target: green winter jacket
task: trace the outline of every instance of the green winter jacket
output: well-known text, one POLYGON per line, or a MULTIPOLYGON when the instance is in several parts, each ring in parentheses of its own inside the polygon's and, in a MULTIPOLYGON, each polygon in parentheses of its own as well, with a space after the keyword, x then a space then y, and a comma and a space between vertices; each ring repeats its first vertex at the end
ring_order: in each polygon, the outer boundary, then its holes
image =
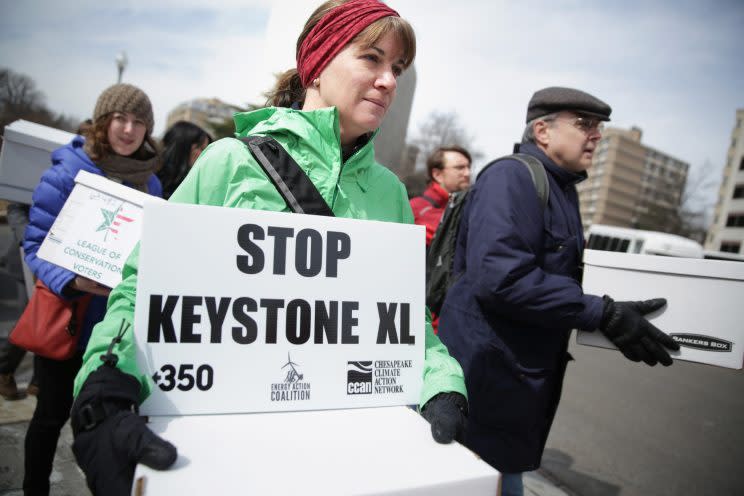
MULTIPOLYGON (((235 116, 237 136, 269 135, 281 144, 308 175, 337 217, 413 223, 413 217, 404 187, 392 172, 374 161, 373 139, 369 141, 343 163, 340 145, 338 117, 335 107, 308 112, 283 108, 266 108, 235 116)), ((169 199, 173 202, 275 211, 290 211, 285 203, 245 145, 239 140, 228 138, 216 142, 207 147, 183 182, 169 199)), ((88 375, 101 365, 100 355, 104 355, 124 320, 133 324, 139 248, 135 247, 123 269, 123 281, 110 293, 106 316, 94 329, 83 359, 83 365, 75 380, 74 395, 78 394, 88 375)), ((425 349, 424 381, 420 404, 424 404, 438 392, 455 391, 466 395, 462 370, 432 330, 427 310, 425 349)), ((151 379, 139 371, 133 334, 129 330, 114 349, 119 358, 117 368, 141 380, 141 402, 149 395, 152 387, 151 379)))

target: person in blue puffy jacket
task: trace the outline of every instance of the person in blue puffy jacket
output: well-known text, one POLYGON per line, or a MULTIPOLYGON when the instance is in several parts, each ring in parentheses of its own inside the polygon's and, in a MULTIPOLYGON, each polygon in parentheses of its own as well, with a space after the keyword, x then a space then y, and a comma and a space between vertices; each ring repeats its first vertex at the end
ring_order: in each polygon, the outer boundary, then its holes
POLYGON ((77 136, 68 144, 51 153, 52 165, 43 175, 33 194, 33 201, 23 243, 26 261, 33 274, 62 299, 76 299, 87 293, 93 295, 82 323, 78 351, 72 358, 62 361, 39 357, 36 370, 39 387, 36 408, 26 434, 23 489, 26 495, 49 494, 49 479, 60 431, 68 418, 73 400, 73 381, 81 365, 81 358, 92 329, 104 316, 109 288, 37 257, 37 252, 75 185, 74 179, 79 170, 99 175, 158 197, 162 196, 162 187, 155 173, 159 165, 158 147, 151 137, 153 126, 153 110, 149 99, 143 91, 129 84, 118 84, 108 88, 99 96, 94 110, 93 125, 85 132, 86 137, 77 136))

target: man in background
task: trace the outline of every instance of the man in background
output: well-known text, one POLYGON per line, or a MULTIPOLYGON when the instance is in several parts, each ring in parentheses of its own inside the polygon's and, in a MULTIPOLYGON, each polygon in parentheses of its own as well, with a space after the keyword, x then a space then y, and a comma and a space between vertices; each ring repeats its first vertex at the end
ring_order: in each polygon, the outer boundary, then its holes
POLYGON ((568 340, 573 328, 604 333, 630 361, 669 365, 673 362, 668 350, 679 350, 679 346, 644 317, 666 305, 664 298, 642 301, 614 301, 611 297, 585 294, 581 285, 581 267, 584 239, 575 185, 586 178, 605 123, 610 119, 611 107, 596 97, 577 89, 553 87, 537 91, 528 104, 525 130, 519 151, 540 163, 549 188, 548 203, 541 202, 531 170, 516 159, 505 159, 485 169, 471 190, 460 221, 453 267, 455 282, 449 290, 440 313, 439 337, 464 370, 469 400, 469 411, 464 444, 501 472, 503 496, 522 496, 522 472, 538 469, 561 394, 562 383, 569 359, 568 340))
POLYGON ((470 185, 471 154, 460 146, 453 145, 438 148, 427 158, 427 173, 429 181, 429 185, 422 195, 411 199, 410 203, 413 211, 415 223, 426 227, 426 246, 429 247, 448 202, 449 196, 453 193, 466 190, 470 185))

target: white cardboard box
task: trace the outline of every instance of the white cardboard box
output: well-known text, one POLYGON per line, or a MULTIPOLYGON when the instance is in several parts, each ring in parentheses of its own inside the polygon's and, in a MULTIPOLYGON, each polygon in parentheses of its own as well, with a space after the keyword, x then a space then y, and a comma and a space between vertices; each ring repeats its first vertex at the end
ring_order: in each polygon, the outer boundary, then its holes
POLYGON ((291 495, 380 495, 498 495, 501 474, 458 443, 440 445, 432 439, 429 424, 414 411, 406 407, 379 408, 305 412, 167 417, 151 417, 149 427, 178 448, 179 458, 170 470, 158 471, 139 465, 136 470, 132 494, 153 495, 291 495))
POLYGON ((40 179, 43 172, 51 166, 50 154, 54 150, 71 141, 75 135, 61 130, 23 120, 18 120, 6 126, 4 130, 2 151, 0 155, 0 198, 27 204, 32 204, 32 194, 40 179))
MULTIPOLYGON (((585 293, 599 295, 609 294, 616 301, 640 300, 663 297, 669 302, 664 309, 647 317, 653 324, 674 338, 680 345, 680 352, 669 352, 673 358, 742 370, 744 358, 744 263, 736 262, 629 254, 585 249, 583 287, 585 293)), ((579 332, 576 337, 579 344, 611 348, 616 348, 601 332, 579 332)))
POLYGON ((115 287, 121 280, 121 271, 124 263, 141 236, 143 208, 144 201, 159 201, 163 200, 91 173, 80 171, 75 178, 76 184, 49 231, 38 252, 39 257, 109 287, 115 287))

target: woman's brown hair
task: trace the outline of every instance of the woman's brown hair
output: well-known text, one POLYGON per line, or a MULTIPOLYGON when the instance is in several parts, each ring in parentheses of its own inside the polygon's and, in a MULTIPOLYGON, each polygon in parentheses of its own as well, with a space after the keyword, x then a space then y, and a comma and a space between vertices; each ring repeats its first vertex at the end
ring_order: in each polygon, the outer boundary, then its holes
MULTIPOLYGON (((370 47, 390 32, 394 33, 403 47, 403 68, 407 69, 413 62, 416 52, 416 43, 415 34, 410 24, 402 18, 389 16, 379 19, 360 32, 350 43, 360 43, 365 47, 370 47)), ((277 81, 273 89, 267 93, 267 105, 279 107, 289 107, 296 102, 303 105, 305 97, 305 89, 302 84, 297 70, 293 68, 277 76, 277 81)), ((296 48, 298 54, 304 40, 315 26, 330 10, 351 0, 329 0, 318 7, 308 19, 297 41, 296 48)))
MULTIPOLYGON (((108 140, 108 130, 114 117, 113 112, 101 117, 85 130, 86 146, 86 152, 94 163, 116 153, 111 146, 108 140)), ((143 142, 141 145, 130 157, 137 160, 144 160, 149 159, 154 155, 160 155, 160 149, 157 143, 149 134, 145 134, 143 142)))

